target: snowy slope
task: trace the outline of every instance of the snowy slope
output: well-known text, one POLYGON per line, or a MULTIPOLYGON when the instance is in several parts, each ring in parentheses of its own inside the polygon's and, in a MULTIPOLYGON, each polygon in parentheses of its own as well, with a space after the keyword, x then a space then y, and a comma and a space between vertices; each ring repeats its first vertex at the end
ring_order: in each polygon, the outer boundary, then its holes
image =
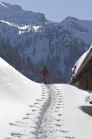
POLYGON ((2 59, 0 57, 0 139, 6 139, 13 138, 11 139, 22 137, 22 139, 27 139, 27 137, 34 139, 36 134, 36 131, 39 126, 41 117, 42 117, 43 112, 42 111, 45 103, 48 102, 49 98, 46 87, 43 86, 45 85, 36 84, 38 83, 33 82, 25 77, 13 68, 7 63, 2 59))
POLYGON ((88 94, 88 92, 79 89, 70 85, 64 84, 57 84, 49 85, 45 86, 44 84, 40 84, 33 82, 22 75, 2 59, 0 57, 0 139, 33 139, 57 139, 66 138, 77 139, 75 138, 82 139, 91 139, 92 137, 92 133, 91 129, 92 125, 92 117, 91 119, 92 114, 92 110, 89 103, 85 102, 85 98, 88 94))

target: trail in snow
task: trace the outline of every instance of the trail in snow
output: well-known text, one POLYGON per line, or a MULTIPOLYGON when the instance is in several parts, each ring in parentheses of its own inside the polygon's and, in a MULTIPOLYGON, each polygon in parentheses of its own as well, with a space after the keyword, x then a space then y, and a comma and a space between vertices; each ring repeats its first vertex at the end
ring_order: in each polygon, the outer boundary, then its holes
POLYGON ((65 130, 64 116, 64 112, 62 112, 62 109, 66 108, 65 107, 64 99, 63 94, 63 92, 59 91, 61 90, 56 87, 54 86, 56 85, 51 85, 53 86, 47 86, 48 89, 51 96, 51 102, 49 107, 46 111, 43 117, 42 124, 41 123, 40 128, 38 132, 38 138, 36 139, 59 139, 63 138, 74 139, 76 138, 73 136, 68 136, 68 133, 71 131, 65 130))
POLYGON ((35 103, 34 104, 29 106, 30 107, 30 111, 28 113, 27 112, 23 118, 22 116, 22 119, 18 121, 16 121, 13 123, 9 123, 10 127, 11 125, 13 129, 11 133, 10 132, 10 136, 9 136, 4 139, 20 139, 18 138, 23 139, 37 139, 37 132, 41 123, 43 115, 44 115, 44 110, 45 112, 50 102, 49 94, 47 89, 45 85, 43 84, 41 85, 42 91, 42 95, 41 99, 36 99, 35 103))

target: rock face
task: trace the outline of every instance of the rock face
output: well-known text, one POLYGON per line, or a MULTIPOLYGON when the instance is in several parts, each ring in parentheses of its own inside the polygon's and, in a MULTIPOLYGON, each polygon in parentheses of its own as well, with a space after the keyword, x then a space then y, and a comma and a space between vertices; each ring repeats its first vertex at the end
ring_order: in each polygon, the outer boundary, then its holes
MULTIPOLYGON (((20 6, 16 5, 11 5, 7 3, 0 3, 0 37, 4 42, 9 43, 12 47, 13 48, 17 48, 20 55, 30 59, 34 64, 38 64, 42 67, 43 65, 47 65, 51 72, 53 71, 53 74, 63 76, 66 80, 67 81, 70 79, 71 75, 71 69, 74 64, 79 57, 87 50, 92 42, 92 21, 90 21, 80 20, 73 17, 67 17, 66 19, 59 23, 51 22, 53 21, 48 21, 42 13, 34 13, 30 11, 24 11, 20 6)), ((33 74, 31 73, 27 72, 29 73, 27 74, 33 74)))

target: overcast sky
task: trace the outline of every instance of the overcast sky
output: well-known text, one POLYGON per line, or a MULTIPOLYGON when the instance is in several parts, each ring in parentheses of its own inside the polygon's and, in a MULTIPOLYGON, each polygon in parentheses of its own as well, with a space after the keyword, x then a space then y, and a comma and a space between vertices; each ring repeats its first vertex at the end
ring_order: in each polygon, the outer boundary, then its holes
POLYGON ((70 16, 78 18, 84 20, 92 20, 92 0, 4 0, 0 2, 5 2, 7 3, 20 5, 22 8, 23 9, 27 11, 31 11, 36 12, 44 13, 46 18, 47 19, 51 21, 57 22, 61 22, 63 20, 68 16, 70 16))

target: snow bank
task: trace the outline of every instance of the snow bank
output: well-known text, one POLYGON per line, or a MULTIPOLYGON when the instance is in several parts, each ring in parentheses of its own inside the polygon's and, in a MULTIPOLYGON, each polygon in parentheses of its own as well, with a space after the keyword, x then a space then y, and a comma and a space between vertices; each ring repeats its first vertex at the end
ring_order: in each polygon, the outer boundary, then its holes
POLYGON ((91 101, 92 103, 92 90, 87 91, 90 93, 85 97, 85 101, 90 103, 91 101))

